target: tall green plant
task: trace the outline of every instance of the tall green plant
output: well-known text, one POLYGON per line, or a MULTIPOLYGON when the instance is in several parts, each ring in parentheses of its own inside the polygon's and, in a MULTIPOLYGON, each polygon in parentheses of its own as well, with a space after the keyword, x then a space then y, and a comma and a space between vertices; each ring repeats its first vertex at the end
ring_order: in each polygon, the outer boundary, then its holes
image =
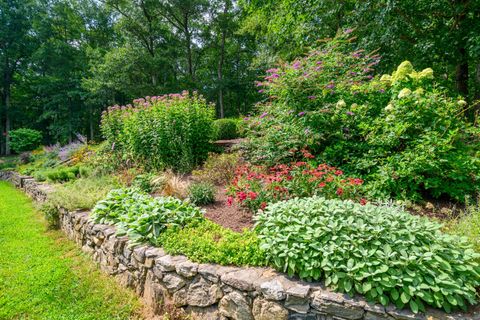
POLYGON ((180 94, 173 94, 155 97, 149 97, 134 100, 132 105, 111 107, 102 115, 102 131, 105 137, 111 144, 113 149, 123 154, 123 157, 134 161, 150 169, 161 169, 170 168, 180 171, 188 171, 205 160, 211 147, 210 143, 214 138, 213 122, 214 118, 214 108, 206 102, 204 98, 195 93, 184 92, 180 94))

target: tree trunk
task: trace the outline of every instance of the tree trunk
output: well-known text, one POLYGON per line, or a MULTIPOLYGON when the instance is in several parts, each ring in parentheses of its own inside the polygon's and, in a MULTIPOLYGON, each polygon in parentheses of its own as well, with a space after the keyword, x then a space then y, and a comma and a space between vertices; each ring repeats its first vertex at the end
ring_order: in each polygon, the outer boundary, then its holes
POLYGON ((5 113, 5 152, 6 156, 11 154, 10 145, 10 141, 9 134, 11 125, 10 120, 9 112, 10 106, 10 94, 11 96, 10 87, 10 83, 5 84, 4 93, 5 113))
POLYGON ((460 94, 466 99, 468 99, 468 92, 469 94, 468 86, 469 70, 468 59, 465 48, 461 48, 459 49, 460 55, 460 59, 456 67, 456 86, 459 93, 460 94))
MULTIPOLYGON (((220 49, 220 57, 219 57, 217 73, 218 73, 219 93, 219 100, 220 118, 224 118, 224 108, 223 85, 223 69, 225 53, 225 47, 227 27, 224 25, 222 29, 222 35, 220 49)), ((224 15, 223 19, 225 24, 225 17, 228 12, 229 2, 229 0, 226 0, 223 15, 224 15)))
POLYGON ((475 98, 474 105, 475 103, 473 110, 474 108, 474 113, 476 117, 480 116, 480 62, 476 64, 475 83, 475 98))
POLYGON ((188 73, 192 82, 195 82, 195 78, 193 70, 193 61, 192 57, 191 40, 191 36, 188 23, 188 14, 185 13, 184 16, 184 25, 183 23, 186 43, 187 58, 188 68, 188 73))
POLYGON ((93 113, 93 109, 92 105, 90 105, 89 116, 89 126, 90 140, 93 140, 94 138, 94 132, 93 117, 94 119, 93 113))

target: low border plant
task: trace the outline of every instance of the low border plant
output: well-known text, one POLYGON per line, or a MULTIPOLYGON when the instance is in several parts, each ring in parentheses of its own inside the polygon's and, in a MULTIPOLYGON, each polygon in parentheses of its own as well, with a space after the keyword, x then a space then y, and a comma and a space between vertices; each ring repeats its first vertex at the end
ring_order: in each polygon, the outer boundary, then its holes
POLYGON ((425 218, 414 216, 398 208, 372 205, 368 204, 364 206, 349 201, 333 200, 317 197, 294 199, 269 205, 257 218, 257 227, 262 248, 270 262, 290 275, 297 274, 303 279, 314 280, 324 279, 326 285, 338 291, 353 295, 357 293, 364 295, 368 300, 379 302, 385 306, 392 302, 399 308, 407 306, 414 312, 424 311, 426 305, 442 308, 448 312, 456 308, 466 310, 467 306, 475 304, 477 300, 477 289, 480 284, 480 268, 478 262, 479 254, 475 253, 466 239, 440 232, 442 226, 425 218))

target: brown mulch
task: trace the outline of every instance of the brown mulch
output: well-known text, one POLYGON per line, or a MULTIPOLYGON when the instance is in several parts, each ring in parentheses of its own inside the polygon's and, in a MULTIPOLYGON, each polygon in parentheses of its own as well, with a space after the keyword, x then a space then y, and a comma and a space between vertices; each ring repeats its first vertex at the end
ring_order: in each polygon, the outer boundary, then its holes
POLYGON ((223 187, 219 187, 217 191, 216 200, 213 204, 203 206, 206 210, 206 217, 216 223, 222 226, 230 229, 234 231, 241 232, 245 228, 250 228, 254 225, 252 213, 246 211, 234 204, 231 207, 226 204, 228 196, 227 196, 223 187))
POLYGON ((426 201, 422 203, 416 204, 411 205, 406 208, 409 212, 415 215, 424 216, 431 218, 442 220, 451 220, 457 218, 462 212, 465 208, 465 204, 456 203, 446 200, 441 200, 431 199, 430 201, 426 201))

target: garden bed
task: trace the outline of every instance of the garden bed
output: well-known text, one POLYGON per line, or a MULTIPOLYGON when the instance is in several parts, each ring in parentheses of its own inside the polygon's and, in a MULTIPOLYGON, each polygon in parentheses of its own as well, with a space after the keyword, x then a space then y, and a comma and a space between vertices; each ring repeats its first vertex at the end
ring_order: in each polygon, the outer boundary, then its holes
MULTIPOLYGON (((430 309, 425 313, 414 314, 406 310, 401 311, 391 307, 369 304, 360 297, 351 298, 345 295, 329 291, 319 282, 309 283, 292 278, 268 268, 249 268, 225 267, 212 264, 201 264, 190 261, 183 256, 170 256, 161 249, 145 245, 130 246, 127 237, 115 236, 115 227, 93 223, 86 212, 70 212, 61 209, 60 223, 62 230, 98 262, 102 270, 116 277, 122 285, 132 288, 155 308, 159 308, 165 301, 169 301, 202 319, 216 319, 222 316, 234 319, 313 319, 334 317, 336 319, 404 319, 455 320, 478 319, 480 315, 478 308, 473 308, 470 313, 461 313, 448 314, 430 309)), ((44 189, 39 189, 35 183, 24 184, 23 189, 33 197, 42 201, 46 195, 44 189)), ((20 181, 24 180, 18 174, 2 172, 0 178, 14 182, 17 187, 21 187, 20 181)))

